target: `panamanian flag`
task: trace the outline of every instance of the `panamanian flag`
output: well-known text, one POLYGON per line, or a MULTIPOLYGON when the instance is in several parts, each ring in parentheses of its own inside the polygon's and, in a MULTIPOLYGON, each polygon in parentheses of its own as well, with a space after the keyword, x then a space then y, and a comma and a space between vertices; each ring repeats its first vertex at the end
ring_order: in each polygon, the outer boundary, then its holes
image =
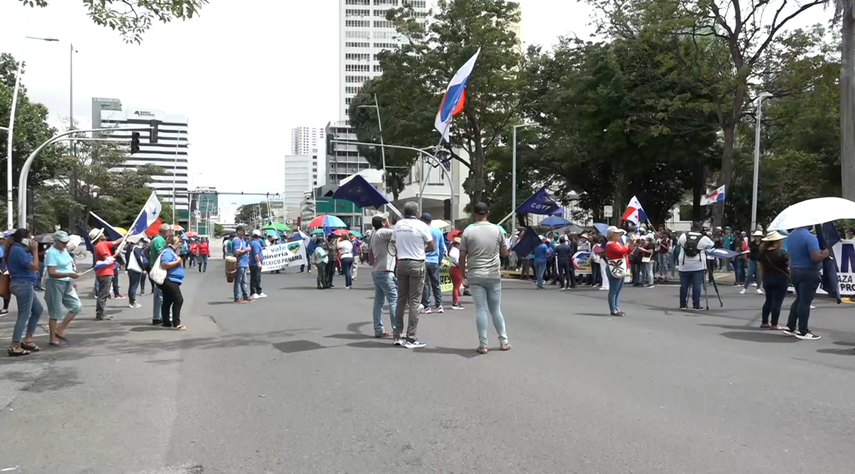
POLYGON ((707 196, 706 195, 706 199, 710 204, 718 202, 724 202, 726 197, 726 185, 722 185, 722 186, 718 188, 707 196))
POLYGON ((641 222, 647 221, 648 217, 646 213, 638 200, 636 196, 633 196, 625 212, 622 217, 622 220, 632 222, 637 225, 641 222))
POLYGON ((451 124, 455 115, 461 112, 465 105, 465 88, 480 53, 480 47, 477 52, 458 70, 450 82, 437 114, 435 122, 435 128, 442 134, 444 141, 449 141, 451 124))
POLYGON ((143 234, 147 236, 156 235, 162 222, 159 217, 162 207, 155 193, 153 191, 149 198, 145 204, 139 215, 129 230, 128 235, 133 236, 143 234))

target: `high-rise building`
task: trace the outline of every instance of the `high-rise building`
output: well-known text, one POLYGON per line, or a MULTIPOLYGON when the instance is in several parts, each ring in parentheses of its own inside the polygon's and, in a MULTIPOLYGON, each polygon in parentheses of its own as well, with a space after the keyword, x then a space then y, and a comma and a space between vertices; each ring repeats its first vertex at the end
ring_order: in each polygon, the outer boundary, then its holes
POLYGON ((340 94, 339 114, 342 121, 348 121, 348 109, 351 101, 366 81, 382 74, 377 56, 381 51, 396 48, 406 40, 399 37, 391 22, 386 20, 387 11, 407 5, 411 5, 417 18, 425 18, 427 14, 426 0, 340 0, 339 25, 340 56, 339 60, 340 94))
POLYGON ((325 157, 325 129, 312 127, 295 127, 291 129, 292 140, 291 155, 310 155, 312 158, 312 186, 316 187, 324 184, 324 161, 318 157, 325 157))
MULTIPOLYGON (((326 152, 326 185, 337 186, 345 178, 370 167, 367 159, 360 155, 356 144, 330 143, 329 148, 326 152)), ((352 128, 343 121, 329 123, 326 128, 326 134, 328 138, 336 140, 356 141, 357 137, 352 128)))
POLYGON ((289 220, 295 220, 301 215, 302 203, 306 193, 314 189, 313 185, 314 179, 312 170, 313 166, 316 162, 312 155, 302 154, 304 155, 289 155, 284 157, 284 186, 282 198, 284 217, 289 220))
POLYGON ((188 120, 186 115, 167 113, 160 110, 130 107, 124 107, 119 99, 92 98, 92 120, 93 128, 116 128, 115 132, 104 135, 105 138, 126 144, 130 142, 132 132, 124 129, 135 127, 148 127, 153 120, 158 122, 158 130, 157 143, 150 143, 150 133, 145 131, 140 132, 140 150, 131 156, 121 165, 119 169, 134 169, 147 165, 159 167, 164 172, 153 176, 150 185, 163 203, 174 204, 177 221, 189 221, 188 120), (173 191, 175 196, 175 202, 173 203, 173 191))

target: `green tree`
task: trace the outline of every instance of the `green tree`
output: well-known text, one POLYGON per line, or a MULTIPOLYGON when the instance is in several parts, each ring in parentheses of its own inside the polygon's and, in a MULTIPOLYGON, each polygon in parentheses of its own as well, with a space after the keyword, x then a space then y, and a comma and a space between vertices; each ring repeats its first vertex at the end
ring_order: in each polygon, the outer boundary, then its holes
MULTIPOLYGON (((158 21, 164 23, 168 23, 174 20, 188 20, 197 15, 202 7, 207 4, 209 0, 82 0, 88 11, 88 16, 98 25, 108 27, 114 31, 118 31, 127 43, 141 43, 143 34, 150 29, 153 22, 158 21)), ((19 0, 23 5, 31 7, 48 7, 49 0, 19 0)))
POLYGON ((267 201, 262 201, 257 203, 247 204, 238 207, 235 217, 235 222, 240 223, 253 225, 257 224, 268 216, 270 215, 269 209, 267 201))

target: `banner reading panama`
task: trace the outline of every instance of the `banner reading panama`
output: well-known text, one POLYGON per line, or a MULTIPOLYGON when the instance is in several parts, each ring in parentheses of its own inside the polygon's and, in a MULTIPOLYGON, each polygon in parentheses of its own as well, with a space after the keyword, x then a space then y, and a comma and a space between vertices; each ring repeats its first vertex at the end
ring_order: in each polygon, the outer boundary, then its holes
POLYGON ((303 241, 294 241, 291 242, 269 246, 263 249, 262 253, 264 260, 261 272, 271 272, 294 266, 306 265, 307 263, 305 246, 303 241))
POLYGON ((838 266, 838 270, 839 292, 841 296, 850 296, 855 295, 855 240, 841 240, 833 246, 833 254, 838 266))

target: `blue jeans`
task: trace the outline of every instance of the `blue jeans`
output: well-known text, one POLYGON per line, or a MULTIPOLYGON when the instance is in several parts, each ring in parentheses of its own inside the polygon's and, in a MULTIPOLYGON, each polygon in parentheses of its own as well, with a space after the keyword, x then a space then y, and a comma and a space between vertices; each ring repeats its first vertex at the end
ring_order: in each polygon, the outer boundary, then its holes
POLYGON ((207 267, 209 255, 201 255, 198 257, 199 261, 199 271, 201 272, 205 272, 207 271, 207 267))
POLYGON ((692 287, 692 296, 693 308, 697 309, 701 308, 700 300, 702 289, 704 274, 704 270, 699 270, 695 271, 680 271, 680 308, 687 308, 688 290, 690 284, 692 287))
POLYGON ((778 327, 779 318, 781 311, 783 302, 787 294, 789 284, 789 280, 786 276, 779 274, 768 274, 766 279, 762 282, 765 290, 766 299, 762 309, 762 324, 770 323, 770 315, 771 317, 771 324, 778 327))
POLYGON ((248 267, 237 267, 234 282, 234 300, 249 299, 247 276, 248 267))
POLYGON ((352 276, 353 258, 341 258, 341 268, 343 273, 345 277, 345 286, 349 288, 352 286, 352 276))
MULTIPOLYGON (((492 317, 493 324, 497 332, 500 344, 506 344, 508 340, 506 332, 504 317, 501 311, 501 281, 493 282, 471 283, 470 288, 476 308, 476 324, 479 340, 479 346, 486 347, 488 342, 487 333, 488 321, 487 316, 488 310, 492 317)), ((545 263, 539 263, 540 267, 545 267, 545 263)), ((540 273, 542 277, 542 269, 540 273)))
POLYGON ((136 292, 142 278, 142 273, 130 270, 128 271, 129 281, 128 295, 129 302, 132 306, 136 301, 136 292))
POLYGON ((759 288, 764 286, 761 280, 760 274, 758 270, 758 262, 755 260, 749 260, 747 274, 745 279, 744 288, 747 289, 752 281, 752 280, 756 280, 758 287, 759 288))
POLYGON ((791 271, 791 277, 793 285, 795 289, 796 297, 790 309, 787 327, 792 331, 797 329, 801 333, 805 333, 809 332, 808 323, 810 312, 810 307, 820 283, 820 273, 819 269, 809 269, 793 268, 791 271))
POLYGON ((27 335, 33 335, 37 329, 39 320, 44 310, 41 302, 36 296, 34 283, 22 281, 12 281, 10 285, 11 292, 16 298, 16 302, 18 310, 16 323, 14 327, 12 341, 15 342, 20 342, 24 335, 25 329, 27 335))
POLYGON ((735 281, 738 283, 743 283, 745 279, 745 273, 744 262, 742 257, 735 257, 732 263, 734 268, 735 274, 735 281))
POLYGON ((432 289, 436 308, 442 307, 442 295, 440 277, 439 278, 440 267, 438 263, 434 263, 426 262, 425 266, 426 270, 425 283, 423 289, 421 304, 426 308, 430 307, 430 293, 432 289))
POLYGON ((375 286, 375 293, 373 311, 373 319, 375 336, 381 334, 384 330, 384 326, 382 320, 382 312, 385 301, 390 304, 390 317, 393 333, 397 333, 401 331, 395 331, 395 314, 397 306, 398 295, 397 290, 397 282, 395 278, 394 272, 373 272, 372 276, 375 286))
MULTIPOLYGON (((619 297, 625 280, 624 278, 615 278, 607 268, 606 274, 609 282, 608 301, 610 313, 615 313, 616 311, 620 311, 619 297)), ((607 265, 609 264, 605 263, 603 264, 607 265)))
POLYGON ((546 262, 534 261, 536 277, 537 286, 542 289, 544 280, 544 274, 546 267, 546 262))

